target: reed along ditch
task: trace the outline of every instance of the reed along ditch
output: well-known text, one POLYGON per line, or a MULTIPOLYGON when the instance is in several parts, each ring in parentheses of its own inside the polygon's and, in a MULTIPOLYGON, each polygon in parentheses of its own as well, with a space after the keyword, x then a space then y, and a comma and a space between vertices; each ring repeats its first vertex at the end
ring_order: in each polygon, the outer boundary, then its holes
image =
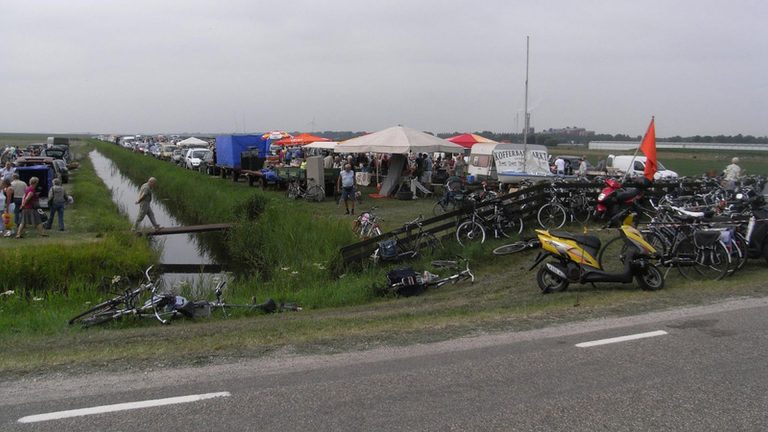
MULTIPOLYGON (((194 287, 219 274, 229 261, 224 244, 224 232, 208 232, 196 234, 176 234, 150 237, 151 244, 160 252, 160 262, 163 273, 162 279, 167 287, 186 282, 194 287)), ((95 149, 89 155, 96 173, 111 192, 112 199, 120 209, 133 223, 138 215, 139 207, 135 202, 138 196, 140 184, 125 176, 113 162, 95 149)), ((157 222, 164 227, 179 226, 185 225, 183 218, 173 212, 173 208, 165 204, 159 193, 156 192, 151 205, 157 222)), ((151 228, 148 216, 142 223, 141 228, 151 228)), ((163 185, 158 184, 158 190, 163 185)))

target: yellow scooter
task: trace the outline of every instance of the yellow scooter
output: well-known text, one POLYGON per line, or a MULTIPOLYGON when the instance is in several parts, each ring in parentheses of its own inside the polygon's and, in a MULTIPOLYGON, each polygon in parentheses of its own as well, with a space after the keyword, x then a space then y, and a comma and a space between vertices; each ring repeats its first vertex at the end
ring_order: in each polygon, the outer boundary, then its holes
POLYGON ((560 231, 535 230, 542 250, 529 270, 533 269, 549 257, 554 258, 539 268, 536 277, 538 286, 544 294, 565 290, 571 282, 582 284, 600 282, 631 283, 634 278, 639 287, 645 290, 655 290, 662 289, 664 285, 664 277, 655 265, 649 261, 656 256, 656 249, 646 241, 638 230, 632 226, 626 224, 621 226, 620 233, 625 243, 621 254, 618 258, 623 264, 623 270, 619 273, 610 273, 603 270, 598 259, 598 254, 601 248, 601 241, 597 236, 576 234, 560 231))

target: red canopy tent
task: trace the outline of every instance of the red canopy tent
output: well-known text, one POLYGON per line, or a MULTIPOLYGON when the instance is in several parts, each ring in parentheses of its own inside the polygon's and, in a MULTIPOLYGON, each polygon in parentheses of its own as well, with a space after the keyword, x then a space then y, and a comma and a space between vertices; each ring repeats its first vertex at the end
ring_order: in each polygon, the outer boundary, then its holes
POLYGON ((327 142, 331 140, 329 139, 312 135, 308 133, 303 133, 293 137, 288 137, 278 140, 273 144, 284 146, 293 146, 304 145, 309 144, 315 142, 327 142))
POLYGON ((474 144, 481 143, 497 143, 496 141, 486 138, 476 134, 464 133, 466 134, 457 135, 446 140, 462 146, 466 148, 471 148, 474 144))

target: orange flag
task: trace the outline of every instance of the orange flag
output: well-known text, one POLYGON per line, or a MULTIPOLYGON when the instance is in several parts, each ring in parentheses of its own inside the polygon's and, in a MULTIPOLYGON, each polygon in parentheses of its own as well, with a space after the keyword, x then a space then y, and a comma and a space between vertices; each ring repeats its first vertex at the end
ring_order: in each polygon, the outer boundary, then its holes
POLYGON ((653 116, 651 122, 641 144, 640 149, 647 158, 644 171, 644 175, 648 180, 653 181, 654 175, 657 171, 658 163, 657 165, 655 128, 654 119, 653 116))

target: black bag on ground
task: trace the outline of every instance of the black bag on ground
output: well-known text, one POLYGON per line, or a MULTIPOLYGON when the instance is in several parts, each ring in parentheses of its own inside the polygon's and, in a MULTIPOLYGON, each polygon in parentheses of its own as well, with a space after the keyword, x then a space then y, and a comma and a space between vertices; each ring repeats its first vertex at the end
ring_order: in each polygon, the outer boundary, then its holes
POLYGON ((421 275, 416 272, 410 267, 406 267, 388 271, 387 276, 389 286, 397 295, 406 297, 411 296, 418 295, 424 292, 426 286, 421 275))
POLYGON ((48 216, 43 209, 39 208, 37 208, 36 211, 41 222, 42 223, 47 223, 48 219, 48 216))

